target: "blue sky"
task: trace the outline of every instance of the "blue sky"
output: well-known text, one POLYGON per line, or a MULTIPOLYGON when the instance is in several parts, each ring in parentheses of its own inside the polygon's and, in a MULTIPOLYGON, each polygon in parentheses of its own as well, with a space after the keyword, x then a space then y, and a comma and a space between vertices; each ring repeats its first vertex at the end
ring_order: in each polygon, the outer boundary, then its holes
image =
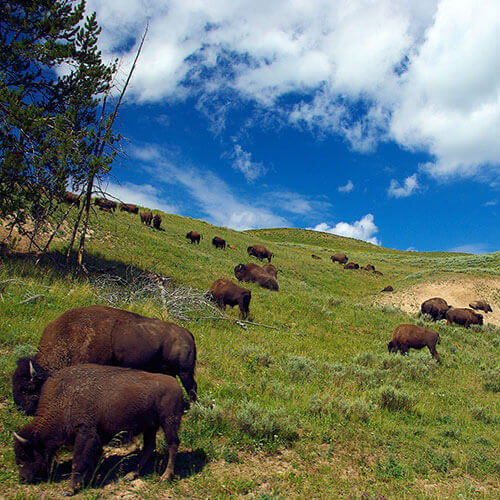
POLYGON ((468 251, 478 253, 500 250, 500 59, 498 51, 500 8, 496 0, 476 2, 462 0, 420 1, 361 0, 272 2, 227 0, 137 0, 101 2, 90 0, 87 9, 96 11, 103 30, 100 41, 105 58, 120 57, 119 81, 124 79, 147 21, 150 29, 129 91, 119 114, 117 129, 127 139, 122 145, 127 156, 115 165, 107 190, 121 199, 237 229, 272 227, 310 228, 353 237, 399 249, 468 251))

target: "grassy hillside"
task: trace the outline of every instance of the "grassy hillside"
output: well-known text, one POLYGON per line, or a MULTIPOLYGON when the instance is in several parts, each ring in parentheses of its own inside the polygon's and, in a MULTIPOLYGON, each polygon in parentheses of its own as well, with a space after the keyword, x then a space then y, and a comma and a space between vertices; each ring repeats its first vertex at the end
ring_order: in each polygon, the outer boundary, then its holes
MULTIPOLYGON (((124 494, 130 498, 168 496, 191 498, 237 497, 268 498, 307 497, 405 497, 496 496, 500 467, 497 451, 499 446, 499 330, 492 325, 468 330, 438 324, 427 325, 440 333, 442 364, 436 364, 427 351, 411 351, 407 358, 386 353, 394 327, 403 322, 423 322, 392 306, 379 305, 380 290, 388 283, 401 290, 425 281, 466 276, 472 280, 480 276, 496 284, 500 275, 500 253, 480 256, 460 254, 404 252, 387 249, 351 239, 303 230, 283 229, 237 232, 196 220, 162 213, 164 232, 141 226, 138 216, 118 213, 95 216, 88 248, 91 276, 72 279, 47 264, 11 257, 3 260, 0 267, 0 342, 3 356, 0 385, 0 441, 2 494, 11 497, 37 497, 62 492, 68 467, 64 462, 70 455, 62 454, 52 482, 34 486, 19 485, 10 433, 29 420, 15 409, 10 392, 10 377, 17 357, 35 350, 44 325, 67 309, 103 301, 95 284, 102 271, 129 277, 151 269, 176 283, 207 291, 214 278, 234 279, 233 266, 250 261, 245 248, 254 243, 264 243, 275 255, 273 262, 279 269, 280 292, 267 291, 254 284, 243 285, 252 290, 251 320, 275 329, 205 319, 177 322, 190 329, 196 338, 199 356, 197 371, 199 402, 191 407, 183 421, 176 479, 172 484, 158 484, 158 470, 162 471, 162 440, 150 474, 130 484, 123 481, 123 472, 134 463, 125 448, 111 449, 96 475, 95 486, 84 491, 82 497, 124 494), (385 274, 381 277, 364 271, 347 271, 329 261, 329 254, 342 251, 354 262, 373 264, 385 274), (238 249, 217 250, 209 243, 216 234, 238 249), (205 235, 200 245, 191 245, 184 235, 193 229, 205 235), (40 299, 19 305, 25 298, 43 293, 40 299), (321 260, 312 260, 311 253, 321 256, 321 260)), ((158 299, 147 295, 131 301, 117 293, 114 304, 140 313, 171 320, 158 299)), ((227 316, 236 319, 239 311, 228 309, 227 316)))

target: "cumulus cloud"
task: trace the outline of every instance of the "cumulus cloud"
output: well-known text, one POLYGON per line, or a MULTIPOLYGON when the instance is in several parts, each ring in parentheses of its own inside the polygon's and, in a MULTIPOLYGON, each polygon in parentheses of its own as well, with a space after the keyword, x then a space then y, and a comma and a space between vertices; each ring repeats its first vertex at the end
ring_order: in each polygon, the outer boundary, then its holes
POLYGON ((230 156, 233 161, 233 168, 239 171, 243 174, 247 181, 253 181, 265 173, 265 169, 262 163, 257 162, 253 162, 251 158, 251 153, 244 151, 242 147, 238 144, 235 144, 233 151, 230 156))
POLYGON ((413 174, 405 179, 402 186, 398 181, 394 179, 390 180, 390 185, 388 189, 388 195, 396 198, 407 197, 413 194, 420 187, 417 178, 417 174, 413 174))
POLYGON ((374 224, 374 217, 372 214, 368 214, 359 220, 351 224, 346 222, 339 222, 334 226, 330 226, 324 222, 321 223, 310 229, 314 230, 357 239, 369 242, 379 246, 381 243, 375 235, 378 231, 378 227, 374 224))
POLYGON ((351 180, 349 179, 345 186, 338 186, 338 191, 344 193, 348 193, 352 191, 354 187, 354 186, 351 180))

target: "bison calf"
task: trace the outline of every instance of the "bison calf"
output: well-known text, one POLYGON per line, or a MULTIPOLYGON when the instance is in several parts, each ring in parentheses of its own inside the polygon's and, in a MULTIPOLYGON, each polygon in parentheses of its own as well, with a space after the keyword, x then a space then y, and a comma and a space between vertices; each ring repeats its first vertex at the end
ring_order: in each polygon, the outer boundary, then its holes
POLYGON ((251 291, 237 285, 226 279, 217 279, 211 286, 210 290, 215 301, 221 309, 225 310, 227 304, 232 307, 239 305, 240 317, 245 320, 249 314, 249 305, 251 298, 251 291))
POLYGON ((182 391, 176 379, 165 374, 154 374, 125 368, 90 364, 83 364, 65 368, 47 380, 42 389, 39 406, 35 419, 14 434, 14 451, 22 480, 31 483, 47 479, 52 459, 59 447, 72 444, 74 448, 69 494, 74 494, 81 488, 82 484, 90 479, 103 446, 119 433, 124 433, 129 438, 143 433, 144 445, 138 461, 137 473, 141 473, 156 446, 156 433, 161 426, 169 449, 168 464, 160 480, 172 479, 174 471, 174 464, 179 442, 178 433, 184 409, 184 401, 182 391))
POLYGON ((436 349, 436 344, 440 343, 439 334, 431 330, 417 325, 409 324, 402 324, 397 326, 393 333, 392 341, 388 343, 388 349, 390 353, 399 351, 403 355, 407 355, 410 348, 416 349, 420 349, 427 346, 432 356, 438 361, 440 359, 436 349))
POLYGON ((485 313, 492 312, 491 306, 486 302, 483 300, 478 300, 470 303, 469 305, 472 309, 485 311, 485 313))
POLYGON ((430 315, 434 321, 437 321, 445 318, 447 312, 452 306, 447 304, 447 303, 444 299, 437 297, 424 301, 421 305, 421 311, 419 315, 426 314, 430 315))
POLYGON ((161 226, 162 219, 160 215, 158 214, 156 214, 153 219, 153 225, 154 229, 159 230, 160 230, 161 226))
POLYGON ((463 326, 467 328, 472 324, 483 325, 483 315, 476 313, 472 310, 467 308, 450 308, 446 313, 447 326, 453 323, 463 326))

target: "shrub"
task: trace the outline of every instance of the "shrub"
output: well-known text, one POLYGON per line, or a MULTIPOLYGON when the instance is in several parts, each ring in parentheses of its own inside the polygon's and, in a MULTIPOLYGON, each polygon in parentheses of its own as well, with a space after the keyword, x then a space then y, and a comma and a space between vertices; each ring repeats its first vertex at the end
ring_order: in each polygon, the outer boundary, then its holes
POLYGON ((356 399, 352 400, 348 399, 340 399, 337 404, 341 413, 346 419, 351 420, 357 420, 365 422, 368 422, 371 415, 375 409, 373 405, 361 399, 356 399))
POLYGON ((483 376, 484 381, 483 384, 484 388, 487 390, 495 393, 500 392, 500 369, 489 369, 483 376))
POLYGON ((240 355, 243 360, 244 364, 252 371, 256 371, 257 368, 261 366, 265 367, 269 367, 272 361, 272 357, 268 354, 258 349, 254 348, 246 348, 241 351, 240 355))
POLYGON ((411 396, 404 391, 395 389, 390 386, 383 386, 380 391, 380 402, 381 406, 390 410, 391 411, 406 411, 410 410, 414 406, 414 402, 411 396))
POLYGON ((354 363, 364 366, 371 366, 375 363, 375 358, 373 354, 369 352, 365 352, 360 354, 354 358, 354 363))
POLYGON ((288 372, 292 377, 301 379, 310 377, 316 375, 317 370, 315 361, 303 356, 289 356, 286 366, 288 372))

